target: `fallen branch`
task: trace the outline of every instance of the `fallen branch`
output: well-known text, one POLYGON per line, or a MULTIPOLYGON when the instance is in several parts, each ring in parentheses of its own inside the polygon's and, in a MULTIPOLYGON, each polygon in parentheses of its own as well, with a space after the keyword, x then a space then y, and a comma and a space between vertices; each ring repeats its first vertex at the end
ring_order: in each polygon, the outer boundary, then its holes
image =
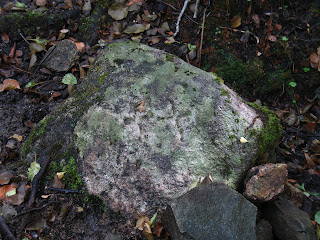
POLYGON ((203 14, 202 30, 201 33, 200 51, 199 52, 199 62, 198 66, 200 69, 201 63, 202 47, 203 45, 204 30, 205 26, 206 12, 206 7, 203 14))
POLYGON ((26 214, 31 212, 38 211, 39 211, 54 203, 56 203, 59 201, 53 201, 49 202, 42 206, 37 208, 33 208, 20 213, 12 217, 14 218, 14 219, 26 214))
POLYGON ((179 33, 180 27, 180 23, 183 15, 189 2, 191 1, 189 0, 185 0, 184 5, 179 15, 176 25, 176 30, 173 36, 174 37, 179 33))
POLYGON ((193 18, 197 18, 198 11, 199 7, 200 0, 197 0, 196 2, 195 9, 194 13, 193 18))
POLYGON ((77 190, 72 190, 64 189, 53 187, 52 186, 48 188, 53 191, 69 194, 67 193, 79 193, 79 191, 77 190))
POLYGON ((31 192, 29 200, 27 206, 27 208, 31 208, 33 203, 35 199, 35 197, 39 182, 47 167, 50 160, 50 156, 46 156, 45 160, 44 160, 40 170, 36 175, 33 180, 31 186, 31 192))
POLYGON ((12 233, 11 232, 3 216, 0 216, 0 232, 3 240, 16 240, 16 239, 12 233))

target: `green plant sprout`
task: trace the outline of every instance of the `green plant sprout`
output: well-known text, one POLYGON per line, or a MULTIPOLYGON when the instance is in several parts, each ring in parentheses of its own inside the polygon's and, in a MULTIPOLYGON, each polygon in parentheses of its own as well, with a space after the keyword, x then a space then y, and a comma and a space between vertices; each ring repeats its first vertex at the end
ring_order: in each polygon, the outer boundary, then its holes
POLYGON ((303 69, 304 72, 309 72, 310 70, 311 69, 306 67, 304 68, 303 69))
MULTIPOLYGON (((314 193, 308 192, 305 188, 304 183, 302 183, 298 188, 302 191, 305 196, 310 197, 312 195, 316 197, 320 196, 319 195, 318 193, 314 193)), ((319 222, 320 220, 320 212, 319 214, 319 222)))
POLYGON ((290 84, 289 85, 294 88, 295 87, 297 86, 297 83, 293 81, 288 83, 290 84))
POLYGON ((189 50, 190 51, 191 51, 195 49, 196 49, 196 45, 189 44, 187 45, 189 50))
POLYGON ((216 27, 216 31, 215 34, 217 35, 222 33, 221 29, 218 27, 216 27))
POLYGON ((284 36, 280 39, 283 41, 288 41, 289 39, 285 36, 284 36))
POLYGON ((66 74, 63 78, 62 81, 62 83, 63 83, 67 85, 68 85, 68 90, 69 96, 73 91, 73 85, 76 84, 77 84, 77 80, 75 76, 71 73, 66 74))

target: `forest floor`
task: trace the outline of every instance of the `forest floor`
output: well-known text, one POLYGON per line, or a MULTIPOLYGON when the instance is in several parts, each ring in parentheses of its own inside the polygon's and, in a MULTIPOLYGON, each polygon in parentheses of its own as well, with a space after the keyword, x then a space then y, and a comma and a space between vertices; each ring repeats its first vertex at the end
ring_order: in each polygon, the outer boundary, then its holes
MULTIPOLYGON (((3 31, 0 24, 0 84, 0 139, 0 153, 1 171, 13 173, 12 179, 20 186, 26 186, 27 180, 21 174, 20 152, 24 141, 38 122, 68 97, 68 86, 61 81, 66 73, 53 72, 38 65, 45 54, 45 50, 59 41, 70 38, 84 47, 79 62, 69 70, 80 82, 95 57, 107 43, 119 39, 129 39, 150 45, 176 55, 193 65, 214 73, 223 78, 226 84, 248 101, 263 104, 275 111, 283 126, 283 136, 276 148, 276 155, 274 162, 288 164, 289 182, 299 188, 307 196, 301 207, 314 221, 314 216, 320 209, 320 128, 320 1, 249 1, 240 6, 229 6, 227 1, 216 1, 215 5, 209 1, 201 1, 198 15, 193 19, 194 11, 188 6, 179 24, 180 29, 175 36, 178 19, 185 1, 128 1, 117 8, 117 15, 127 11, 128 6, 137 8, 124 15, 122 19, 114 20, 109 8, 115 10, 111 3, 96 0, 91 6, 84 4, 89 1, 75 0, 56 1, 50 0, 24 0, 18 1, 9 0, 0 2, 0 19, 15 12, 22 14, 35 11, 62 15, 71 10, 80 12, 79 16, 61 23, 61 29, 68 29, 66 33, 48 29, 47 34, 36 32, 25 35, 15 29, 3 31), (139 24, 135 33, 125 31, 127 25, 139 24), (87 24, 87 29, 80 29, 87 24)), ((118 213, 103 210, 98 201, 82 194, 62 193, 52 192, 49 188, 53 178, 50 165, 41 182, 33 208, 28 209, 25 201, 14 200, 6 211, 17 211, 17 215, 8 213, 12 218, 9 226, 13 234, 20 239, 111 239, 111 234, 117 234, 123 239, 142 239, 138 230, 131 227, 136 223, 124 221, 118 213)), ((0 190, 0 200, 12 188, 0 190)), ((60 171, 72 169, 71 164, 60 171)), ((65 185, 66 190, 72 186, 65 185)), ((0 173, 0 184, 3 179, 0 173)))

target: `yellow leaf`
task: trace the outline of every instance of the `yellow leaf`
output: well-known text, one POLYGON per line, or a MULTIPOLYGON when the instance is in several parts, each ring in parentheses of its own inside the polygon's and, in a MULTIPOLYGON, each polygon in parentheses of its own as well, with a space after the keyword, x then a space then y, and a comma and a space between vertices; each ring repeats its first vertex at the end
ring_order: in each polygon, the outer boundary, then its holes
POLYGON ((60 179, 61 180, 66 172, 57 172, 56 174, 59 180, 60 179))
POLYGON ((13 134, 15 135, 11 136, 11 138, 15 138, 16 139, 20 142, 21 142, 23 138, 24 137, 17 134, 13 134))
POLYGON ((150 221, 148 217, 139 217, 136 223, 136 229, 137 227, 140 231, 144 231, 143 230, 144 227, 143 227, 145 223, 149 224, 150 227, 150 221))
POLYGON ((241 17, 238 15, 234 16, 231 20, 231 26, 232 28, 236 28, 240 26, 241 24, 241 17))
POLYGON ((241 143, 247 143, 248 141, 243 137, 241 137, 240 140, 241 143))

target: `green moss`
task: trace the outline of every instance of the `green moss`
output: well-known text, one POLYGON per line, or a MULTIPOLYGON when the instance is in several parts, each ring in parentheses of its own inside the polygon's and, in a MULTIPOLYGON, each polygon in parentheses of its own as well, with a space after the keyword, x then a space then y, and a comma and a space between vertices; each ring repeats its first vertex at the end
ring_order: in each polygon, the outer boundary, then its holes
POLYGON ((51 118, 52 117, 47 117, 38 123, 36 127, 30 134, 24 144, 22 148, 21 153, 22 158, 23 160, 27 153, 31 151, 33 143, 42 136, 45 131, 48 122, 51 118))
MULTIPOLYGON (((246 96, 254 90, 259 98, 263 99, 268 96, 268 92, 282 91, 283 86, 287 86, 288 82, 292 81, 292 76, 289 68, 279 69, 265 69, 265 65, 260 59, 256 58, 253 60, 245 62, 241 60, 241 59, 230 53, 221 49, 219 49, 214 52, 214 59, 208 59, 207 68, 203 69, 209 71, 213 65, 216 72, 215 76, 218 76, 224 80, 226 84, 232 88, 237 92, 246 96)), ((281 46, 288 43, 281 41, 280 46, 281 51, 285 51, 287 47, 281 46)), ((286 55, 289 59, 291 58, 286 55)))
MULTIPOLYGON (((268 109, 267 107, 258 105, 253 103, 248 103, 250 106, 256 109, 264 115, 267 119, 264 124, 265 124, 265 128, 261 129, 258 137, 259 141, 259 145, 258 156, 259 157, 265 153, 272 150, 274 147, 277 141, 281 138, 283 129, 279 119, 277 117, 274 112, 268 109)), ((249 133, 254 134, 256 134, 256 130, 249 130, 249 133)))
POLYGON ((103 84, 105 81, 105 79, 108 75, 108 73, 106 73, 102 74, 99 78, 98 83, 103 84))
POLYGON ((172 62, 173 62, 175 57, 174 56, 174 55, 167 53, 166 56, 166 60, 172 62))
POLYGON ((75 157, 70 157, 69 161, 67 163, 63 168, 62 171, 65 171, 66 173, 64 177, 64 183, 66 184, 66 188, 69 189, 76 190, 80 190, 82 186, 82 180, 78 172, 76 162, 74 158, 75 157))
POLYGON ((40 35, 44 33, 48 33, 49 29, 54 30, 60 29, 60 27, 64 21, 62 20, 63 16, 56 14, 43 14, 35 12, 29 11, 24 12, 13 12, 0 17, 0 29, 8 34, 18 34, 19 29, 25 36, 32 35, 40 35))
POLYGON ((220 92, 220 96, 225 96, 230 97, 230 95, 228 91, 222 88, 217 88, 219 89, 221 93, 220 92))

